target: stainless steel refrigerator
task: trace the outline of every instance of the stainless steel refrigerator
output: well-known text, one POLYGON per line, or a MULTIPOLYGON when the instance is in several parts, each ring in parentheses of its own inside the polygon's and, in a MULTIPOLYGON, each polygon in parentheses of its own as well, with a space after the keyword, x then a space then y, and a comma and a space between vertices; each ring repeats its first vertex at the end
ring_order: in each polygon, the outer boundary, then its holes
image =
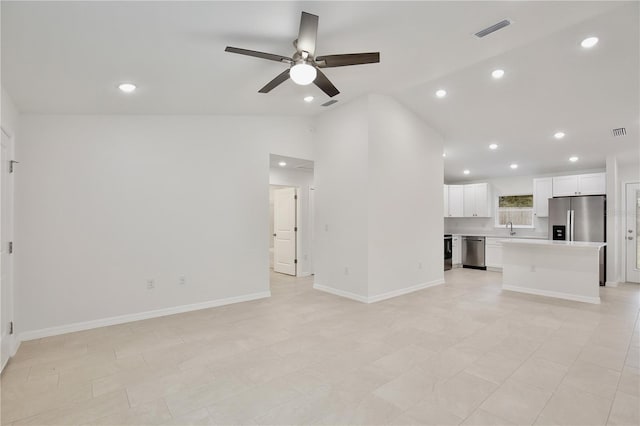
MULTIPOLYGON (((606 242, 606 195, 592 196, 562 197, 549 199, 549 236, 554 240, 599 242, 606 242)), ((600 284, 604 285, 606 277, 606 246, 600 250, 600 284)))

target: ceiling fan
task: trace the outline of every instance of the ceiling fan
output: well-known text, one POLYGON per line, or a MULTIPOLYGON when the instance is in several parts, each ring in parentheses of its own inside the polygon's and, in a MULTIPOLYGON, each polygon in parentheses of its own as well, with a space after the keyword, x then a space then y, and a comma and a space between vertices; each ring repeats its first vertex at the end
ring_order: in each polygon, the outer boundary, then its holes
POLYGON ((313 82, 330 97, 334 97, 341 92, 337 89, 320 69, 381 62, 379 52, 344 54, 315 56, 318 21, 318 16, 302 11, 298 38, 292 43, 297 51, 290 57, 227 46, 224 51, 290 64, 290 67, 276 77, 259 90, 259 93, 267 93, 290 78, 298 85, 307 85, 313 82))

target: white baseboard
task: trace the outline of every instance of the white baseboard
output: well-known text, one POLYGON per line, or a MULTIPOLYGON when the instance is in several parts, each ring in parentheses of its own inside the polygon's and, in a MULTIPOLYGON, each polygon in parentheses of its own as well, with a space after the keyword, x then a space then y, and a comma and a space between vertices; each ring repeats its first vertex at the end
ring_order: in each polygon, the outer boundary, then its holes
POLYGON ((26 331, 19 334, 19 341, 25 341, 85 330, 108 326, 148 319, 204 309, 265 298, 271 297, 271 291, 265 291, 246 295, 227 298, 198 303, 178 306, 143 312, 82 322, 36 330, 26 331))
POLYGON ((581 302, 595 304, 601 304, 600 297, 594 297, 582 296, 565 293, 546 290, 534 289, 502 284, 504 285, 501 287, 506 290, 523 293, 544 296, 558 298, 568 300, 581 302))
POLYGON ((357 294, 341 290, 326 286, 320 284, 314 283, 313 288, 317 290, 323 291, 331 294, 343 297, 365 303, 368 303, 368 299, 366 296, 362 296, 357 294))
POLYGON ((619 282, 615 281, 606 281, 605 284, 606 287, 617 287, 619 284, 619 282))
POLYGON ((308 272, 301 272, 296 276, 299 277, 307 277, 312 275, 312 273, 308 272))
POLYGON ((439 279, 416 285, 369 297, 358 295, 357 294, 319 284, 314 284, 313 288, 322 291, 368 304, 373 303, 392 298, 438 285, 441 285, 445 283, 444 279, 439 279))
POLYGON ((403 295, 424 289, 435 286, 444 284, 445 282, 444 278, 439 279, 435 280, 425 283, 423 283, 408 287, 380 294, 374 296, 370 296, 367 303, 373 303, 403 295))

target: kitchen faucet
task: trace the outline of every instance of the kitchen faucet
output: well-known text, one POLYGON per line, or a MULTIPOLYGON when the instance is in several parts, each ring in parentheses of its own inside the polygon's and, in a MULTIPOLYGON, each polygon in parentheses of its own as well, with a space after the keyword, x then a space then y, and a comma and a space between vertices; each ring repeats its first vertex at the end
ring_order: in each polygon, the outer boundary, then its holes
POLYGON ((516 234, 517 233, 513 231, 513 223, 514 222, 510 221, 505 225, 508 228, 510 228, 510 236, 512 236, 516 234))

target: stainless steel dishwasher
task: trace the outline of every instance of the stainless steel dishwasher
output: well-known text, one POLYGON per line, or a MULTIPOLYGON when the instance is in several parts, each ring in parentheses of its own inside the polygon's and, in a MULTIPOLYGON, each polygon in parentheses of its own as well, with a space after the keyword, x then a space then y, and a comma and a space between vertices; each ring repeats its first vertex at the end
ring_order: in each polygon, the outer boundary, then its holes
POLYGON ((464 268, 469 268, 486 270, 485 257, 485 237, 469 236, 462 236, 462 263, 464 268))

